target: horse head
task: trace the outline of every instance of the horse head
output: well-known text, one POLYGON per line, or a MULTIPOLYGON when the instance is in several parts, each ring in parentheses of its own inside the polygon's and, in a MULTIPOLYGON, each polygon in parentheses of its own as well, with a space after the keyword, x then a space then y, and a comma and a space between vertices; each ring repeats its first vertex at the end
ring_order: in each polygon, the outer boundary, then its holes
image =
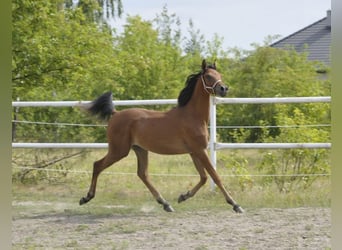
POLYGON ((206 60, 202 60, 202 71, 201 78, 204 89, 204 90, 210 94, 223 97, 226 96, 226 95, 228 91, 228 87, 222 82, 222 78, 220 73, 216 70, 216 66, 215 62, 211 65, 207 65, 206 60))

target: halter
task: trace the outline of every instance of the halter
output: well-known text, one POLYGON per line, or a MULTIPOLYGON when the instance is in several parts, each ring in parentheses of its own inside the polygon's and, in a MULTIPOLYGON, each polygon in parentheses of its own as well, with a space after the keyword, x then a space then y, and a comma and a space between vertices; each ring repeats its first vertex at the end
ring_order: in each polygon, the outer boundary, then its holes
POLYGON ((220 82, 222 81, 220 79, 215 82, 212 86, 208 86, 205 81, 203 76, 204 76, 202 73, 201 78, 204 89, 208 94, 212 95, 216 95, 215 90, 216 85, 220 82), (212 91, 212 93, 209 92, 208 89, 212 91))

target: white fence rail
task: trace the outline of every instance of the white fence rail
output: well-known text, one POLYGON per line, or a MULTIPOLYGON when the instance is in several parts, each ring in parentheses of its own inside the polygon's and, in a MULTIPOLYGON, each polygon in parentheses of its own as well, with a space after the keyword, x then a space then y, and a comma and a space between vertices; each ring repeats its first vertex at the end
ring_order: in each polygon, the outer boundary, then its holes
MULTIPOLYGON (((224 98, 212 97, 210 104, 210 138, 209 145, 211 161, 216 167, 216 150, 227 148, 234 149, 250 148, 265 149, 288 148, 331 148, 331 143, 216 143, 216 104, 254 104, 287 103, 306 103, 331 102, 331 97, 327 96, 322 97, 288 97, 266 98, 224 98)), ((106 148, 108 144, 104 143, 22 143, 18 142, 16 143, 12 143, 12 148, 106 148)), ((91 102, 89 101, 15 101, 11 103, 13 107, 77 107, 91 102)), ((126 106, 149 105, 158 105, 177 104, 177 99, 162 99, 160 100, 123 100, 113 101, 115 106, 126 106)))
POLYGON ((279 103, 277 104, 286 103, 312 103, 327 102, 331 102, 331 97, 327 96, 324 96, 320 97, 291 97, 259 98, 223 98, 215 97, 215 103, 218 104, 264 104, 279 103))
MULTIPOLYGON (((287 103, 310 103, 327 102, 331 102, 331 97, 327 96, 321 97, 286 97, 264 98, 226 98, 212 97, 213 104, 256 104, 287 103)), ((92 101, 12 101, 12 107, 75 107, 90 103, 92 101)), ((116 100, 112 102, 116 106, 126 106, 149 105, 158 105, 177 104, 177 99, 158 99, 156 100, 116 100)))
MULTIPOLYGON (((280 149, 301 148, 330 148, 332 144, 328 143, 215 143, 214 147, 215 151, 226 148, 233 149, 280 149)), ((107 148, 107 143, 22 143, 12 143, 12 148, 86 148, 103 149, 107 148)))
MULTIPOLYGON (((210 105, 210 137, 209 146, 212 162, 216 167, 216 150, 227 148, 234 149, 252 148, 256 149, 295 148, 330 148, 332 143, 216 143, 216 104, 254 104, 287 103, 306 103, 331 102, 331 97, 327 96, 321 97, 287 97, 265 98, 224 98, 212 97, 210 105)), ((12 143, 12 148, 107 148, 107 143, 22 143, 18 142, 16 143, 12 143)), ((91 102, 89 101, 15 101, 11 103, 13 107, 78 107, 91 102)), ((126 106, 149 105, 172 105, 177 104, 177 99, 162 99, 160 100, 121 100, 113 101, 115 106, 126 106)))
MULTIPOLYGON (((12 102, 12 107, 76 107, 84 105, 82 104, 87 104, 91 102, 92 101, 16 101, 12 102)), ((158 105, 177 104, 177 100, 175 99, 157 99, 155 100, 121 100, 113 101, 114 105, 117 106, 127 106, 148 105, 158 105)))

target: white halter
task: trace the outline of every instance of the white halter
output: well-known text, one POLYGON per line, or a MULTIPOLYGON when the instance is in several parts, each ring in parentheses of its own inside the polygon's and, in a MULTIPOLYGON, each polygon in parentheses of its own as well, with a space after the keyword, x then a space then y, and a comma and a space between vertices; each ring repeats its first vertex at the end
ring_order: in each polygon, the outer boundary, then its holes
POLYGON ((215 88, 218 83, 222 81, 220 79, 215 82, 212 86, 208 86, 205 81, 203 75, 201 75, 202 83, 205 91, 209 94, 211 94, 215 95, 215 88), (211 93, 207 90, 211 90, 213 92, 211 93))

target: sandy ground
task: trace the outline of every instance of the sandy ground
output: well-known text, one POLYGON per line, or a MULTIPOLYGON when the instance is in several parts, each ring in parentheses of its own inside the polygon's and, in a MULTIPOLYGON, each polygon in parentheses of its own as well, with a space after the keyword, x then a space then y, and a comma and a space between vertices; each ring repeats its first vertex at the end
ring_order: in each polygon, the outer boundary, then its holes
POLYGON ((310 208, 312 207, 281 209, 267 208, 246 210, 245 214, 236 214, 230 210, 224 211, 194 211, 167 213, 156 212, 152 209, 144 207, 138 212, 128 212, 122 213, 118 212, 102 215, 70 212, 68 206, 62 203, 50 204, 44 204, 55 209, 49 212, 38 211, 33 208, 37 207, 41 208, 45 205, 27 202, 13 202, 14 213, 12 227, 12 239, 13 249, 199 249, 237 249, 241 250, 250 249, 331 249, 331 210, 327 208, 310 208))

